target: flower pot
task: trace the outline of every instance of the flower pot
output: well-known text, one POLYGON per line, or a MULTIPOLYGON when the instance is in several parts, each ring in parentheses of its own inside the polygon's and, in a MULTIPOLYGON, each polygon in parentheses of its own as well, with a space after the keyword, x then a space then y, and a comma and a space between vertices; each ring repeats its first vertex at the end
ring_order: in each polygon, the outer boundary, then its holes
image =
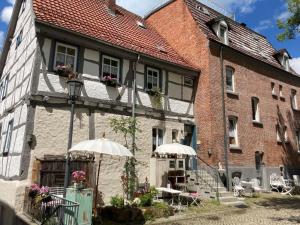
POLYGON ((48 203, 48 202, 52 201, 52 197, 49 195, 45 197, 43 197, 41 201, 44 203, 48 203))
POLYGON ((37 190, 31 190, 30 192, 29 190, 28 196, 31 198, 35 198, 37 196, 38 192, 37 190))
POLYGON ((84 183, 82 182, 78 183, 74 183, 74 188, 80 190, 84 189, 85 187, 84 183))

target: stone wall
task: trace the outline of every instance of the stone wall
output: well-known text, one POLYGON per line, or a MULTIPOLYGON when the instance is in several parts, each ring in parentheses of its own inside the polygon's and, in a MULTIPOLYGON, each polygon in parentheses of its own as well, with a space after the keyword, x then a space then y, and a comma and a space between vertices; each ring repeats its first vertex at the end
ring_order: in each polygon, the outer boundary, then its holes
MULTIPOLYGON (((69 108, 49 108, 41 106, 36 106, 34 133, 36 140, 36 145, 32 152, 32 161, 36 158, 43 158, 45 154, 50 155, 62 155, 66 154, 68 135, 70 113, 69 108)), ((164 143, 172 143, 172 129, 178 130, 179 138, 182 138, 184 134, 184 123, 177 121, 166 121, 142 117, 138 117, 139 126, 141 132, 137 133, 136 140, 137 147, 141 150, 136 152, 136 158, 138 162, 137 170, 139 181, 144 182, 146 177, 150 179, 150 160, 152 153, 152 127, 159 127, 165 130, 164 143)), ((89 139, 89 132, 94 133, 96 138, 101 138, 104 132, 107 138, 122 144, 126 144, 122 136, 115 133, 110 126, 109 121, 110 118, 120 118, 121 116, 114 113, 106 113, 100 110, 90 111, 91 110, 81 108, 76 110, 74 125, 73 143, 75 144, 81 141, 89 139), (88 119, 93 116, 93 120, 88 119), (90 121, 94 121, 93 125, 90 121)), ((111 196, 122 193, 122 189, 120 179, 124 167, 125 159, 107 156, 103 160, 101 165, 100 184, 99 189, 104 195, 104 199, 108 202, 111 196)), ((131 143, 129 139, 129 144, 131 143)))

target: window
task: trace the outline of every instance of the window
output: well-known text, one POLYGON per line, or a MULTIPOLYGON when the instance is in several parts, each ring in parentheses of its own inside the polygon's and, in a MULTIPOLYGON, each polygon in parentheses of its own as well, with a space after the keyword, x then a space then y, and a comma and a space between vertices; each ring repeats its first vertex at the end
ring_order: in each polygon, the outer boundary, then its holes
POLYGON ((226 67, 226 85, 227 91, 235 92, 233 91, 235 91, 234 82, 234 72, 233 68, 229 67, 226 67))
POLYGON ((2 81, 1 86, 1 100, 4 100, 5 99, 7 95, 8 85, 9 76, 5 76, 7 77, 3 80, 5 81, 2 81))
POLYGON ((276 129, 277 142, 288 141, 287 128, 286 126, 282 126, 278 125, 277 124, 276 129))
POLYGON ((25 11, 26 5, 27 0, 22 0, 21 11, 21 13, 25 11))
POLYGON ((289 71, 289 57, 285 54, 284 53, 282 60, 282 66, 284 67, 286 71, 289 71))
POLYGON ((169 163, 169 168, 171 169, 175 169, 176 165, 175 164, 175 160, 170 160, 169 163))
POLYGON ((296 133, 296 138, 297 150, 300 154, 300 130, 297 130, 296 133))
POLYGON ((152 147, 153 145, 152 150, 155 151, 157 147, 163 144, 164 140, 163 141, 164 137, 164 131, 162 129, 158 128, 153 128, 152 131, 152 138, 153 138, 152 145, 152 147))
POLYGON ((56 67, 59 66, 65 66, 69 65, 74 69, 72 70, 76 71, 77 59, 77 51, 78 51, 76 47, 60 43, 57 43, 56 46, 54 64, 54 70, 56 70, 56 67))
POLYGON ((297 91, 296 90, 292 90, 291 93, 291 100, 292 108, 297 110, 298 109, 297 102, 297 91))
POLYGON ((172 130, 172 142, 174 143, 178 143, 178 130, 172 130))
POLYGON ((190 78, 184 77, 184 85, 186 86, 193 87, 194 85, 194 80, 190 78))
POLYGON ((158 69, 150 68, 152 67, 147 67, 147 89, 152 90, 150 89, 155 89, 159 88, 160 84, 159 86, 160 80, 160 74, 158 69))
POLYGON ((218 26, 218 32, 217 30, 218 36, 221 42, 227 45, 228 43, 228 27, 226 22, 224 21, 220 21, 219 25, 218 26))
POLYGON ((18 48, 21 43, 23 39, 23 30, 21 30, 17 37, 16 42, 16 50, 18 48))
POLYGON ((12 136, 13 126, 13 120, 11 120, 8 125, 8 126, 6 134, 5 142, 4 144, 3 155, 7 155, 10 149, 11 140, 12 136))
POLYGON ((223 43, 225 43, 226 33, 227 29, 228 28, 222 25, 220 25, 220 38, 223 43))
POLYGON ((283 91, 282 93, 283 89, 283 86, 281 85, 279 85, 279 96, 282 97, 283 97, 283 91))
POLYGON ((236 147, 238 146, 238 142, 237 125, 237 118, 235 117, 230 117, 229 120, 229 141, 230 147, 236 147))
POLYGON ((259 104, 259 99, 255 97, 253 97, 251 98, 252 110, 252 120, 258 122, 260 121, 259 104))
POLYGON ((272 82, 271 85, 272 95, 276 95, 275 87, 275 83, 272 82))
POLYGON ((112 78, 117 79, 117 81, 119 81, 120 75, 120 60, 116 58, 105 55, 103 55, 102 60, 102 80, 104 77, 108 77, 110 76, 112 78))

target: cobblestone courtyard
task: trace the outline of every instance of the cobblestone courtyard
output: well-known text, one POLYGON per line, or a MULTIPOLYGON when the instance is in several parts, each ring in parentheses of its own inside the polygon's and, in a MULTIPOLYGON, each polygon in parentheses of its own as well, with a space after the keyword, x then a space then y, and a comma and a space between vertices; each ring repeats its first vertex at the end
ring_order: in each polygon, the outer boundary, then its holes
POLYGON ((188 219, 178 217, 178 219, 172 217, 172 221, 166 222, 157 222, 153 224, 172 225, 197 225, 201 224, 206 225, 259 225, 296 224, 300 224, 300 198, 295 198, 283 197, 275 195, 270 198, 264 198, 256 201, 251 200, 248 202, 249 208, 238 209, 234 207, 225 209, 219 212, 199 214, 199 216, 194 216, 188 219))

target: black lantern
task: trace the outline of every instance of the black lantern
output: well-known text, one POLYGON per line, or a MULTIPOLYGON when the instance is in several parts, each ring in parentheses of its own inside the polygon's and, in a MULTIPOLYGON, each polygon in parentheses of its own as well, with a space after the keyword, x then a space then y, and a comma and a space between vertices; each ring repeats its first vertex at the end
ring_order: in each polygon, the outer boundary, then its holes
POLYGON ((80 97, 82 88, 83 86, 83 82, 76 80, 71 80, 67 82, 68 86, 68 91, 70 99, 73 100, 78 99, 76 98, 80 97))

